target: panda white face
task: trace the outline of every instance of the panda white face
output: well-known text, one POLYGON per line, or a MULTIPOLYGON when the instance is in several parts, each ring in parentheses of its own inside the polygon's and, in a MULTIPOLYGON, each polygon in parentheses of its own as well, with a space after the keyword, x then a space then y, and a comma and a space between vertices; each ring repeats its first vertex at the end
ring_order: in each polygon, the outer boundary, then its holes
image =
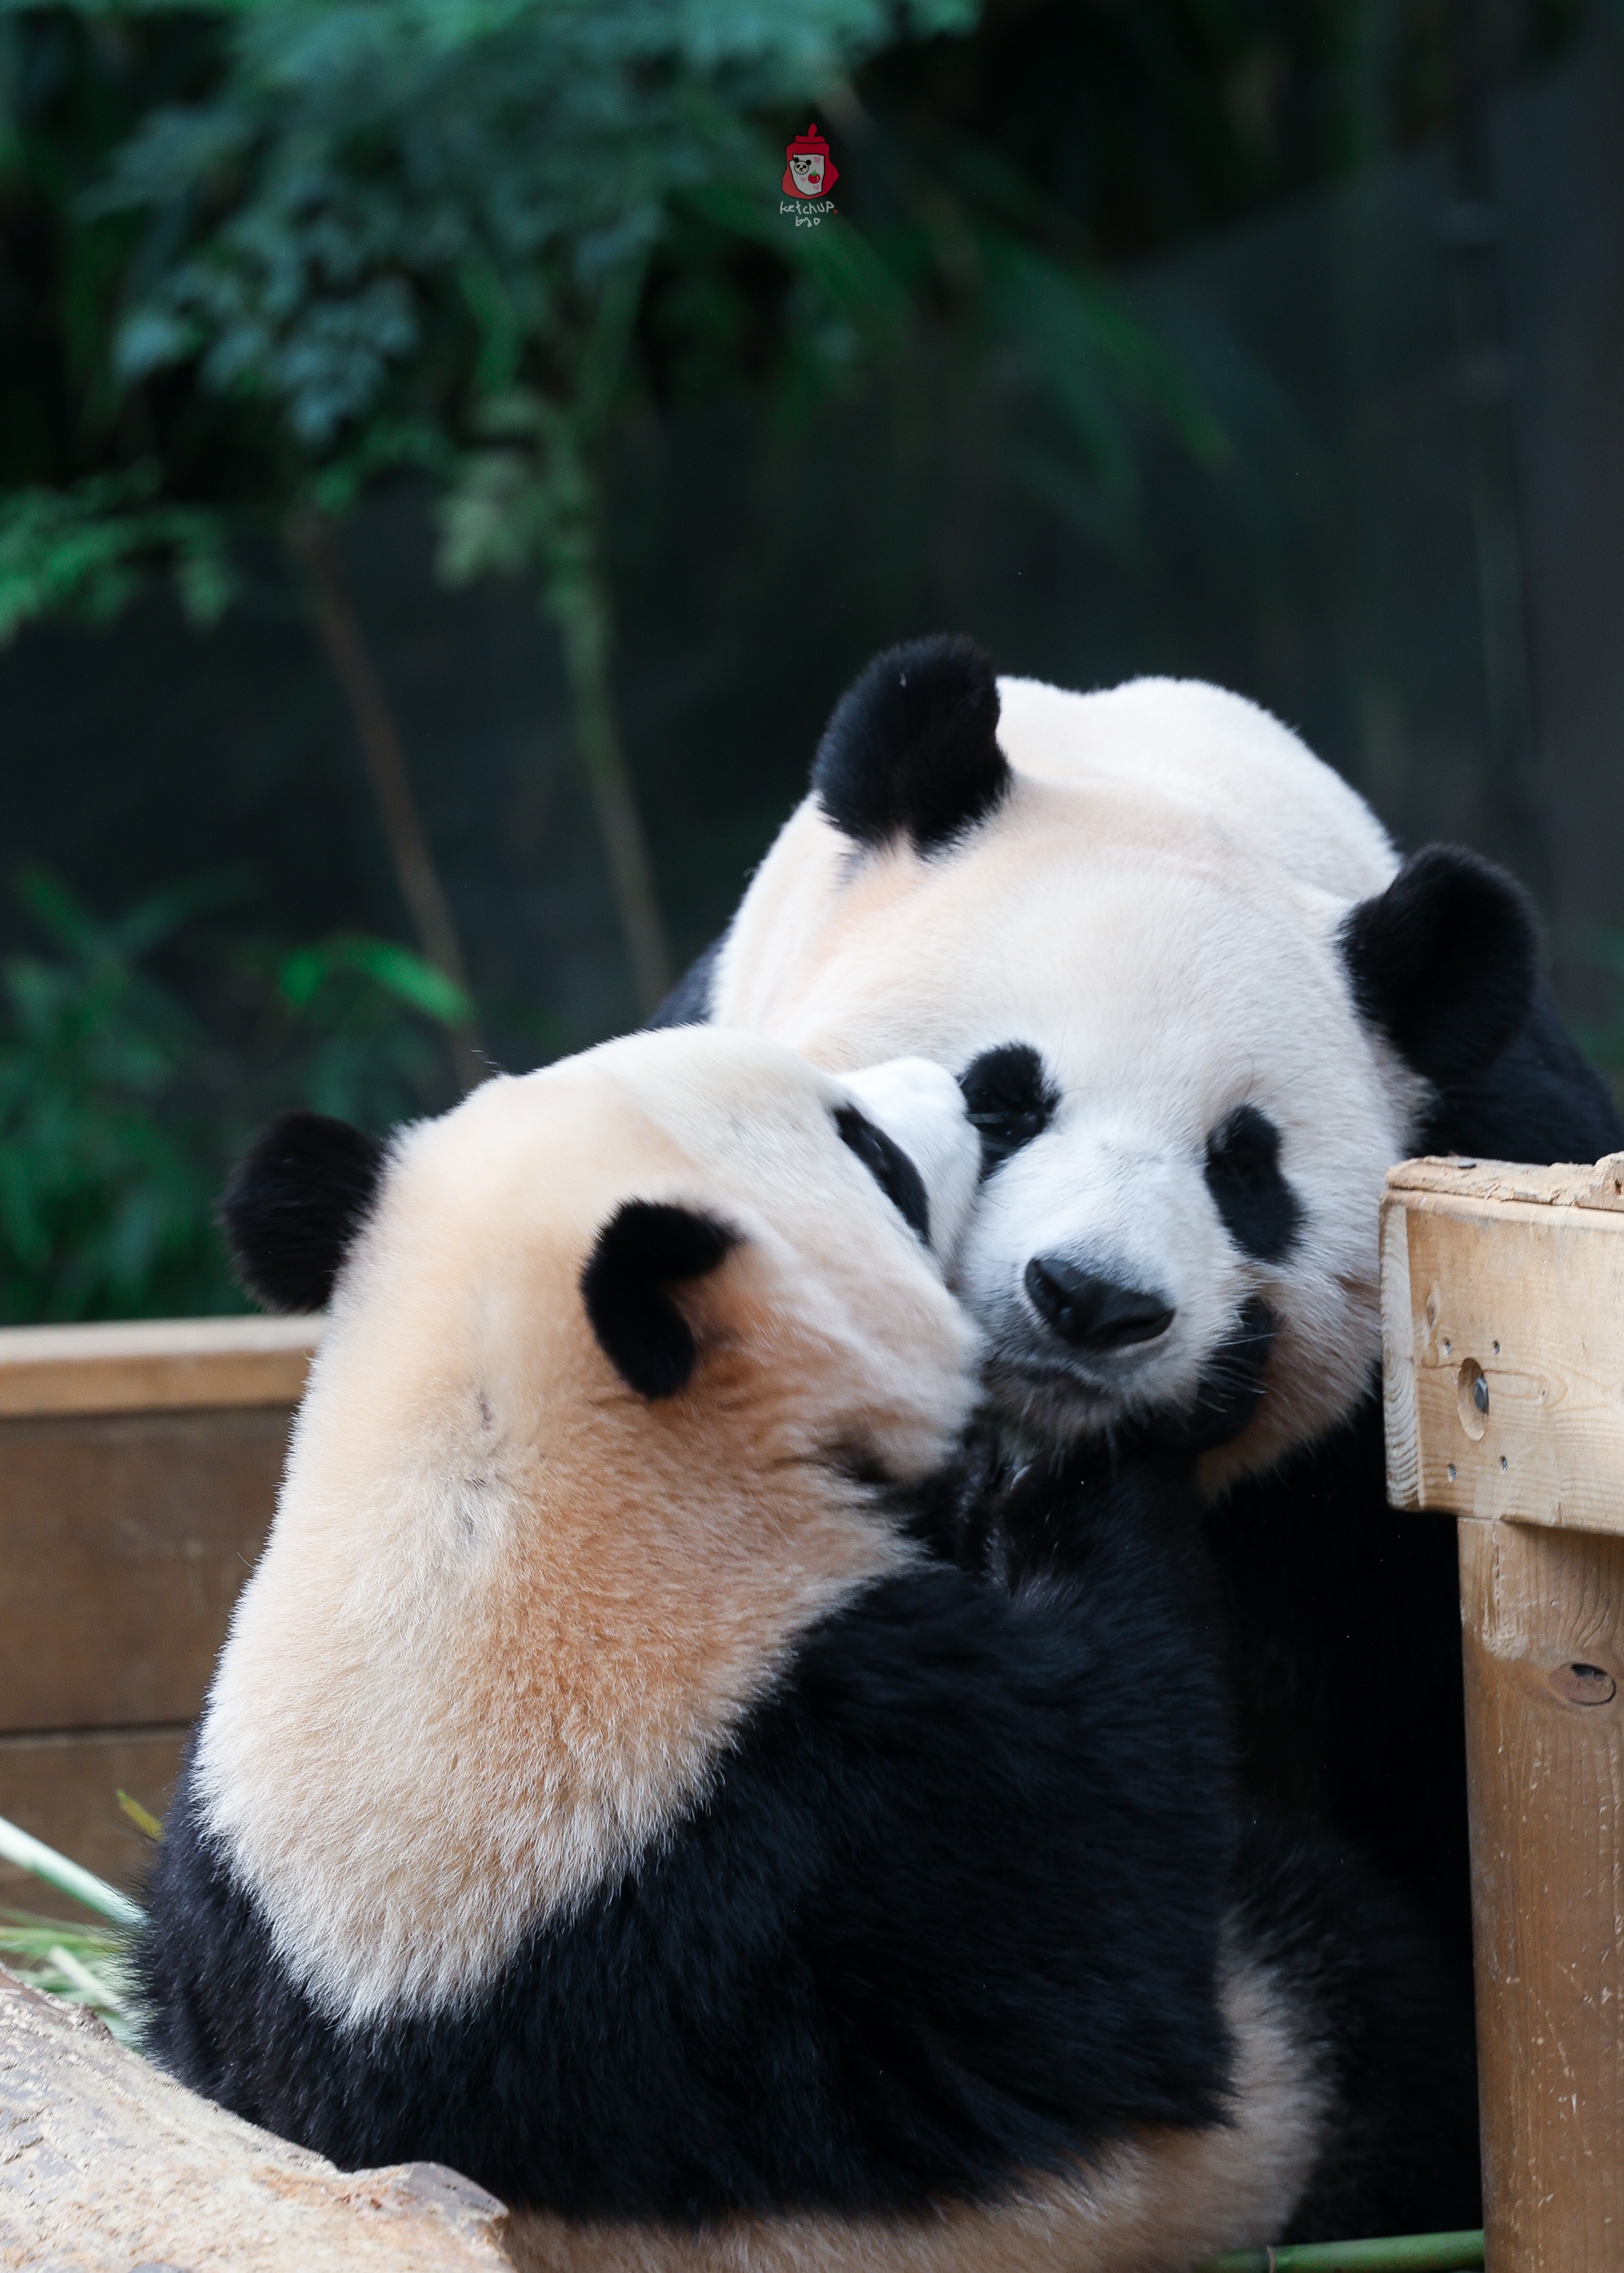
POLYGON ((1018 901, 997 893, 998 968, 979 989, 967 984, 945 922, 940 955, 918 954, 915 942, 932 894, 952 892, 952 929, 974 938, 980 919, 974 860, 916 876, 891 943, 877 920, 838 972, 839 1025, 797 1023, 787 1037, 826 1064, 923 1044, 957 1076, 983 1145, 983 1183, 953 1276, 984 1334, 986 1390, 1003 1421, 1041 1441, 1098 1432, 1134 1418, 1189 1410, 1261 1301, 1277 1330, 1269 1396, 1241 1442, 1209 1459, 1208 1481, 1272 1459, 1343 1417, 1367 1387, 1378 1337, 1377 1209, 1385 1167, 1401 1153, 1421 1086, 1358 1017, 1338 944, 1338 903, 1281 880, 1124 856, 1120 846, 1079 886, 1075 856, 1032 873, 1018 901))
POLYGON ((1255 1357, 1265 1310, 1275 1332, 1262 1405, 1244 1433, 1204 1464, 1212 1487, 1316 1438, 1351 1412, 1379 1363, 1378 1208, 1385 1169, 1408 1151, 1436 1091, 1481 1076, 1529 1015, 1538 960, 1531 914, 1514 881, 1456 847, 1426 847, 1400 866, 1369 812, 1286 730, 1232 696, 1158 682, 1088 698, 1008 685, 1010 755, 999 741, 1000 689, 972 642, 937 638, 877 656, 837 705, 818 750, 809 795, 763 863, 703 983, 710 1018, 785 1042, 835 1070, 917 1052, 959 1076, 984 1139, 986 1180, 957 1273, 987 1341, 987 1387, 1005 1423, 1049 1441, 1210 1404, 1242 1345, 1255 1357))
MULTIPOLYGON (((1041 1440, 1099 1432, 1135 1417, 1191 1408, 1200 1386, 1222 1391, 1227 1348, 1252 1331, 1252 1312, 1260 1300, 1294 1364, 1327 1277, 1374 1317, 1375 1289, 1351 1253, 1333 1256, 1351 1226, 1316 1219, 1285 1167, 1286 1131, 1251 1098, 1190 1113, 1178 1131, 1125 1109, 1121 1098, 1068 1095, 1035 1045, 1019 1043, 980 1052, 960 1076, 984 1148, 986 1183, 959 1263, 960 1283, 986 1334, 987 1395, 1007 1420, 1041 1440)), ((1323 1390, 1338 1401, 1349 1382, 1340 1370, 1323 1390)), ((1300 1176, 1313 1147, 1294 1144, 1300 1176)), ((1218 1078, 1207 1086, 1220 1099, 1232 1086, 1218 1078)))

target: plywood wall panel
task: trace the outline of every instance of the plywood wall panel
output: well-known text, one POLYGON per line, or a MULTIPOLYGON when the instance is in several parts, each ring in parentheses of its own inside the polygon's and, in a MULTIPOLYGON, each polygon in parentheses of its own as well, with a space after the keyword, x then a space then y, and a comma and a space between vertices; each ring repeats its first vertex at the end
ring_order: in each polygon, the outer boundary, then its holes
POLYGON ((0 1421, 0 1734, 185 1722, 195 1717, 234 1604, 269 1531, 291 1418, 286 1409, 267 1407, 145 1414, 49 1416, 0 1421))

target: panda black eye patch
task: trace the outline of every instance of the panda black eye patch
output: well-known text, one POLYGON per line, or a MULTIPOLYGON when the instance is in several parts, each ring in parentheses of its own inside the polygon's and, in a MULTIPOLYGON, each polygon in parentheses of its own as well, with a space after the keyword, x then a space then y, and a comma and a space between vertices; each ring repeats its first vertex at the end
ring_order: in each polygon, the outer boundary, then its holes
POLYGON ((1059 1093, 1048 1079, 1039 1053, 1029 1044, 1007 1044, 981 1053, 958 1077, 972 1125, 977 1128, 981 1143, 981 1172, 984 1178, 1045 1130, 1059 1104, 1059 1093))
POLYGON ((1302 1206, 1279 1166, 1280 1133, 1272 1120, 1256 1106, 1246 1104, 1236 1108, 1208 1135, 1204 1176, 1224 1225, 1241 1249, 1258 1260, 1273 1263, 1283 1259, 1294 1244, 1302 1220, 1302 1206))
POLYGON ((855 1153, 923 1243, 929 1244, 928 1204, 925 1186, 916 1165, 889 1136, 852 1104, 837 1107, 834 1116, 841 1139, 855 1153))

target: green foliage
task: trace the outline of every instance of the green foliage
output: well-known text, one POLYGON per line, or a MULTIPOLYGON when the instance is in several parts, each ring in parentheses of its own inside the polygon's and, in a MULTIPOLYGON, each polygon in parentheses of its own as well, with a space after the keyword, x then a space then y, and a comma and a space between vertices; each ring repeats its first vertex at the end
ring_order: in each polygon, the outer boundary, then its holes
MULTIPOLYGON (((743 0, 241 0, 178 19, 169 67, 185 99, 165 93, 164 47, 146 22, 91 5, 51 12, 57 25, 144 40, 145 90, 122 139, 79 125, 64 233, 100 277, 80 358, 90 393, 152 430, 167 496, 205 476, 215 514, 263 518, 306 501, 340 511, 367 482, 402 463, 429 470, 441 490, 442 570, 455 581, 493 571, 529 576, 561 623, 606 611, 601 450, 612 419, 639 386, 657 396, 769 379, 791 424, 874 371, 912 373, 922 353, 947 373, 988 374, 1043 406, 1017 456, 1029 485, 1089 534, 1121 539, 1133 506, 1137 421, 1161 423, 1209 465, 1225 443, 1175 359, 1088 267, 1061 205, 981 138, 957 135, 945 147, 863 109, 851 77, 881 55, 949 54, 977 23, 977 0, 816 0, 782 11, 743 0), (837 110, 851 129, 837 225, 798 229, 778 211, 783 119, 802 104, 837 110), (83 184, 88 148, 105 159, 92 189, 83 184)), ((170 559, 199 614, 228 593, 219 518, 157 523, 155 499, 89 484, 47 505, 18 500, 5 621, 63 605, 111 613, 145 564, 170 559)))
POLYGON ((33 487, 0 496, 0 646, 35 616, 73 615, 95 622, 108 622, 121 611, 152 566, 168 567, 185 613, 199 627, 216 622, 230 603, 236 588, 221 516, 206 508, 160 503, 161 469, 148 458, 125 472, 92 476, 65 491, 33 487))
POLYGON ((376 1130, 449 1101, 441 1096, 445 1054, 433 1031, 471 1020, 474 1006, 459 987, 416 953, 400 944, 363 935, 346 934, 286 954, 262 946, 237 949, 238 974, 262 1005, 238 1073, 234 1102, 252 1123, 286 1104, 298 1103, 376 1130))
POLYGON ((49 951, 12 956, 0 968, 0 1318, 7 1322, 206 1312, 240 1307, 211 1217, 229 1160, 259 1119, 285 1105, 302 1104, 379 1127, 440 1102, 441 1056, 434 1028, 466 1015, 462 993, 411 951, 387 941, 348 936, 288 952, 263 943, 238 944, 232 952, 236 1015, 224 1039, 148 968, 151 957, 199 916, 243 896, 245 879, 229 875, 155 896, 112 923, 99 920, 55 876, 26 871, 17 889, 49 951))
MULTIPOLYGON (((157 110, 119 155, 100 207, 140 209, 180 244, 121 326, 116 365, 126 384, 195 355, 206 384, 273 397, 298 443, 319 455, 381 397, 392 372, 420 352, 442 353, 477 401, 502 393, 523 376, 596 418, 614 395, 623 336, 642 272, 679 201, 718 181, 762 189, 772 181, 772 146, 745 123, 751 111, 834 80, 911 22, 905 13, 856 0, 818 0, 779 14, 748 0, 549 0, 549 5, 425 5, 422 0, 254 0, 236 18, 227 76, 212 102, 157 110)), ((921 31, 963 26, 959 0, 920 0, 910 20, 921 31)))
POLYGON ((0 969, 5 1025, 0 1027, 0 1254, 5 1265, 0 1315, 11 1322, 230 1307, 229 1279, 209 1227, 209 1207, 218 1180, 206 1130, 181 1102, 206 1045, 198 1025, 182 1005, 140 969, 145 955, 196 909, 199 895, 163 895, 113 925, 99 924, 63 884, 37 871, 24 876, 18 893, 56 953, 12 956, 0 969))
POLYGON ((126 1937, 116 1928, 85 1926, 18 1909, 0 1908, 0 1958, 9 1971, 30 1987, 91 2008, 121 2044, 135 2045, 137 2024, 131 1999, 125 1954, 126 1937))
POLYGON ((777 213, 777 146, 757 123, 762 109, 841 81, 857 62, 897 37, 963 30, 974 15, 964 1, 819 0, 780 13, 748 0, 530 0, 452 6, 422 0, 251 0, 233 23, 226 74, 208 100, 155 109, 118 154, 95 209, 145 217, 141 281, 113 345, 114 374, 126 391, 179 369, 206 391, 267 410, 284 448, 284 478, 318 485, 326 505, 401 449, 446 482, 444 566, 457 580, 495 568, 531 576, 561 617, 602 601, 600 447, 628 384, 652 262, 704 253, 691 220, 771 245, 781 265, 807 281, 831 337, 882 327, 897 283, 853 233, 787 229, 777 213))

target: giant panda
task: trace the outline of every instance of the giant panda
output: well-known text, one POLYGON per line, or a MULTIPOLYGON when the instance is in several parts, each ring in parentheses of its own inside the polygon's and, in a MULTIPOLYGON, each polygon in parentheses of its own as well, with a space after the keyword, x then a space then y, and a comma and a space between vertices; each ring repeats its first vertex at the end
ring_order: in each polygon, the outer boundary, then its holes
POLYGON ((456 2166, 513 2205, 516 2262, 565 2269, 1068 2268, 1069 2273, 1168 2273, 1222 2246, 1404 2219, 1459 2077, 1439 2064, 1434 2001, 1379 1895, 1358 1906, 1308 1842, 1238 1832, 1190 1454, 1250 1411, 1268 1330, 1255 1317, 1252 1361, 1208 1386, 1192 1430, 1004 1487, 999 1582, 954 1550, 966 1500, 956 1453, 977 1395, 977 1337, 943 1282, 978 1175, 978 1143, 954 1081, 917 1063, 839 1078, 754 1036, 688 1030, 628 1038, 536 1075, 489 1080, 450 1114, 377 1144, 308 1114, 274 1125, 236 1173, 225 1212, 247 1282, 274 1307, 332 1307, 294 1435, 271 1540, 242 1595, 159 1850, 138 1958, 149 2052, 188 2086, 349 2168, 425 2157, 456 2166))
POLYGON ((1245 1435, 1204 1462, 1250 1788, 1265 1803, 1316 1812, 1423 1908, 1463 1989, 1471 1962, 1454 1527, 1387 1507, 1379 1401, 1378 1202, 1387 1166, 1417 1152, 1588 1161, 1624 1143, 1612 1102, 1567 1036, 1538 969, 1534 921, 1513 880, 1458 847, 1430 846, 1401 861, 1365 804, 1288 730, 1241 698, 1199 684, 1148 680, 1088 696, 995 676, 973 642, 938 637, 879 656, 837 705, 816 756, 810 788, 754 877, 728 930, 691 971, 662 1015, 776 1036, 832 1069, 919 1052, 960 1077, 984 1138, 984 1185, 956 1281, 985 1330, 987 1392, 1006 1441, 1030 1449, 1178 1414, 1225 1349, 1248 1297, 1264 1298, 1278 1322, 1267 1396, 1245 1435))

